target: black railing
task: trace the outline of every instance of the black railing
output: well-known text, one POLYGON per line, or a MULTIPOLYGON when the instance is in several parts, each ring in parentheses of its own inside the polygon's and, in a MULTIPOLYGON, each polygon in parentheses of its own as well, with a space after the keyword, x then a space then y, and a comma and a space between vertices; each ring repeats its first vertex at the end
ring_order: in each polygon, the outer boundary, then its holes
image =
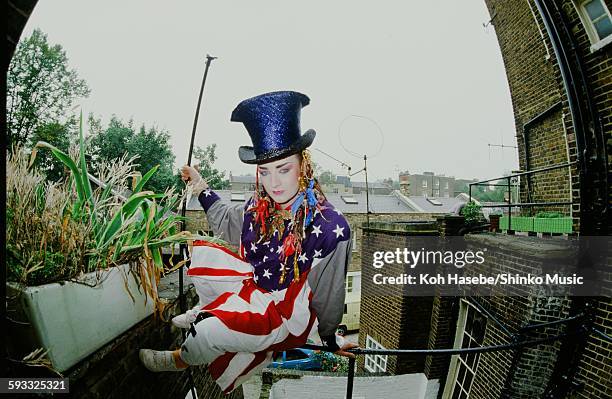
MULTIPOLYGON (((510 335, 509 339, 511 342, 505 344, 467 348, 431 349, 398 349, 394 350, 382 349, 370 349, 354 348, 346 351, 356 355, 384 355, 407 356, 456 355, 474 353, 482 353, 495 352, 520 348, 530 347, 542 344, 554 342, 566 338, 591 333, 595 333, 599 335, 610 342, 612 342, 612 337, 611 337, 596 329, 583 323, 576 331, 560 334, 546 338, 534 339, 530 339, 524 336, 525 332, 552 325, 556 325, 566 323, 580 319, 586 320, 585 315, 581 313, 578 315, 555 321, 530 325, 520 328, 518 333, 510 335)), ((346 399, 351 399, 353 391, 356 358, 349 358, 346 392, 346 399)), ((333 352, 329 347, 310 344, 306 344, 300 347, 306 349, 333 352)), ((509 333, 509 329, 505 327, 502 330, 509 333)))
MULTIPOLYGON (((512 218, 512 208, 547 206, 570 206, 574 203, 571 201, 559 201, 537 202, 526 202, 522 203, 518 202, 512 203, 512 188, 518 186, 518 184, 512 182, 512 179, 517 177, 524 176, 529 177, 534 174, 541 173, 564 168, 568 168, 577 163, 577 161, 574 161, 533 170, 516 173, 501 177, 469 183, 469 201, 472 202, 472 186, 488 186, 507 187, 507 200, 505 204, 482 205, 483 208, 508 208, 508 230, 512 230, 511 220, 512 218), (506 179, 506 184, 491 184, 489 183, 502 181, 506 179)), ((528 192, 531 187, 527 187, 528 192)))

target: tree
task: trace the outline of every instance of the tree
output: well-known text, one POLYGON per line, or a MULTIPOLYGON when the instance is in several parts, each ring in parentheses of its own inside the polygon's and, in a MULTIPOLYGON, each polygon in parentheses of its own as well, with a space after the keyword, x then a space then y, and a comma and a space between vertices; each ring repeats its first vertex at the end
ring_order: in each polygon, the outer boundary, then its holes
POLYGON ((321 173, 318 180, 320 184, 332 184, 336 183, 336 176, 331 171, 327 170, 321 173))
POLYGON ((151 190, 157 192, 161 192, 178 184, 173 172, 173 166, 175 158, 169 142, 170 136, 168 132, 154 127, 147 129, 143 123, 138 132, 134 131, 132 119, 126 123, 113 116, 107 128, 103 129, 100 121, 90 116, 89 121, 91 134, 89 144, 91 151, 94 165, 102 161, 112 162, 126 154, 130 157, 137 156, 136 162, 139 166, 135 169, 143 175, 156 165, 160 165, 157 171, 144 187, 145 190, 151 190))
MULTIPOLYGON (((78 122, 75 118, 71 118, 66 123, 52 122, 46 123, 38 126, 31 136, 29 143, 31 149, 40 141, 44 141, 55 146, 64 152, 69 153, 70 146, 78 140, 78 122)), ((34 166, 43 172, 49 180, 55 181, 59 181, 66 175, 64 164, 49 151, 38 151, 34 162, 34 166)))
POLYGON ((210 144, 203 149, 199 146, 194 150, 193 157, 199 161, 197 167, 203 178, 208 180, 208 185, 213 189, 227 189, 230 187, 230 183, 228 179, 225 179, 225 171, 222 172, 215 168, 214 169, 214 164, 217 159, 216 153, 216 144, 210 144))
POLYGON ((50 45, 47 41, 47 37, 41 30, 35 29, 31 36, 26 38, 19 43, 9 67, 7 74, 7 129, 9 146, 16 144, 27 144, 31 134, 45 124, 57 122, 64 117, 76 98, 87 96, 90 91, 85 81, 79 78, 76 71, 68 68, 68 59, 64 50, 60 45, 50 45))

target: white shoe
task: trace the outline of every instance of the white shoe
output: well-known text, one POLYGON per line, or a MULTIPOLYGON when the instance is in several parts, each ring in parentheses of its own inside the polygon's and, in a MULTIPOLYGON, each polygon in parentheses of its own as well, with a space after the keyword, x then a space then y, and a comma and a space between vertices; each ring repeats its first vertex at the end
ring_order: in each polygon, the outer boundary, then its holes
POLYGON ((196 320, 199 311, 194 309, 190 309, 185 313, 175 316, 172 320, 172 324, 178 328, 189 329, 191 324, 196 320))
POLYGON ((182 369, 177 367, 172 354, 172 351, 157 351, 149 349, 140 349, 139 353, 139 357, 141 362, 147 369, 153 372, 172 371, 181 371, 185 369, 182 369))

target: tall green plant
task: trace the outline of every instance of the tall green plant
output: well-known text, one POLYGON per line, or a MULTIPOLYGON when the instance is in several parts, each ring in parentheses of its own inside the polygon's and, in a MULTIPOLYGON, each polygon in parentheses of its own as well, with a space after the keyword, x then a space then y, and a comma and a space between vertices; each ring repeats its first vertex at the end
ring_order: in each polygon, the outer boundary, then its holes
MULTIPOLYGON (((133 158, 129 160, 123 159, 112 164, 105 164, 101 174, 109 178, 101 187, 93 188, 86 160, 81 118, 78 161, 47 142, 38 142, 31 155, 30 166, 40 149, 47 149, 70 170, 70 178, 62 187, 68 200, 59 208, 54 208, 51 213, 63 222, 45 226, 46 229, 62 230, 64 225, 77 225, 86 232, 85 237, 79 244, 83 249, 80 266, 70 261, 69 271, 56 278, 60 280, 67 276, 75 277, 82 272, 89 272, 128 262, 134 262, 142 287, 160 305, 156 287, 163 270, 161 248, 186 241, 192 236, 187 232, 179 232, 177 227, 182 218, 172 212, 182 199, 172 188, 161 194, 141 190, 156 171, 156 166, 145 174, 127 199, 123 198, 121 193, 125 188, 133 167, 133 158)), ((45 194, 38 188, 35 195, 27 203, 38 209, 45 194)), ((49 281, 34 281, 25 278, 25 283, 34 284, 49 281)), ((43 183, 39 177, 33 187, 40 187, 43 183)), ((21 169, 20 173, 36 173, 21 169)), ((55 256, 62 256, 63 252, 56 252, 55 256)), ((19 237, 11 237, 17 242, 19 237)))

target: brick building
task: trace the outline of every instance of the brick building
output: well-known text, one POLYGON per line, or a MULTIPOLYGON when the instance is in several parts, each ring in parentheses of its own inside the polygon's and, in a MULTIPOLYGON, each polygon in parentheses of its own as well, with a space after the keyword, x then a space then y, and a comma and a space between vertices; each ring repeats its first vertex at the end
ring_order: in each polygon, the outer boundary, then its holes
MULTIPOLYGON (((612 258, 608 246, 601 259, 603 270, 600 281, 604 288, 596 298, 568 294, 552 296, 526 286, 509 295, 463 296, 444 296, 442 291, 433 297, 379 296, 372 282, 372 259, 374 251, 399 248, 420 237, 405 223, 380 223, 363 229, 362 264, 362 297, 360 346, 370 348, 403 349, 427 348, 432 349, 505 345, 523 339, 548 339, 552 341, 532 347, 458 356, 400 357, 375 355, 357 359, 362 370, 391 373, 423 373, 429 381, 439 380, 438 398, 612 398, 612 314, 611 281, 612 258)), ((612 142, 612 74, 610 58, 612 27, 609 1, 485 0, 503 57, 513 105, 521 171, 530 173, 521 177, 520 197, 523 214, 554 210, 573 217, 575 231, 582 236, 609 236, 610 216, 610 146, 612 142)), ((489 252, 488 273, 511 271, 523 274, 550 269, 551 264, 562 265, 570 262, 572 239, 520 236, 501 234, 475 234, 466 237, 467 249, 486 248, 489 252)), ((461 218, 447 217, 438 220, 437 228, 430 226, 430 234, 453 235, 461 218)), ((580 249, 577 267, 589 266, 589 250, 580 249)), ((472 267, 464 272, 475 275, 484 271, 472 267)))
POLYGON ((455 178, 443 175, 437 175, 433 172, 424 172, 421 174, 411 174, 408 172, 402 172, 399 174, 400 190, 404 195, 413 196, 439 197, 444 198, 453 197, 455 190, 455 178))

